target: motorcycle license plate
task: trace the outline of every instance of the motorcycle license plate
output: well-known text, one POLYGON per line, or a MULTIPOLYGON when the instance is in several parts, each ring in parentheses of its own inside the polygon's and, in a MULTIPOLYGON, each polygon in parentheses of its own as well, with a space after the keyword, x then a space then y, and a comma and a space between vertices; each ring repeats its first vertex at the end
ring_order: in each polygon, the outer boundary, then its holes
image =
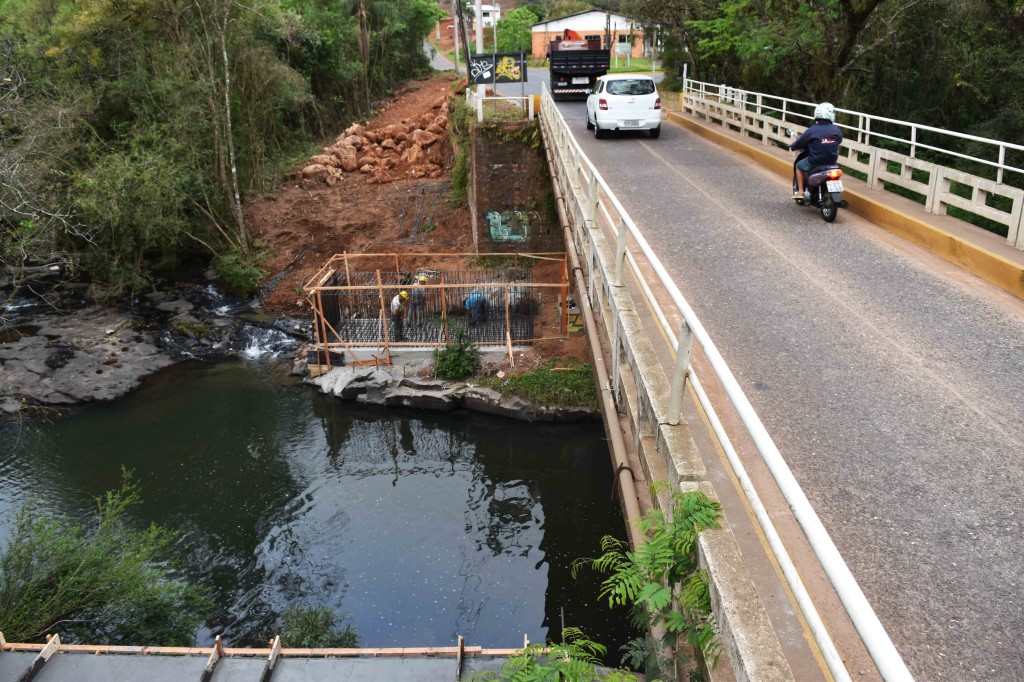
POLYGON ((835 181, 827 181, 826 183, 827 191, 832 192, 841 192, 844 190, 843 185, 841 180, 837 180, 835 181))
POLYGON ((623 127, 639 127, 643 123, 639 120, 624 120, 622 123, 623 127))

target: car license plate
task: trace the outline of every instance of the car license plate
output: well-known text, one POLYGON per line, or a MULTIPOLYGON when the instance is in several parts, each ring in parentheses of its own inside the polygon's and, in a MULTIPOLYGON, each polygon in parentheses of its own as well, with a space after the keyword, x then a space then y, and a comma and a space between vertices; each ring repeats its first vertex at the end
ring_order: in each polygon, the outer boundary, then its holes
POLYGON ((621 123, 623 127, 639 127, 643 123, 639 120, 625 120, 621 123))
POLYGON ((572 77, 572 84, 589 84, 589 77, 572 77))
POLYGON ((844 191, 842 181, 838 180, 834 181, 827 181, 826 183, 827 191, 832 192, 840 192, 844 191))

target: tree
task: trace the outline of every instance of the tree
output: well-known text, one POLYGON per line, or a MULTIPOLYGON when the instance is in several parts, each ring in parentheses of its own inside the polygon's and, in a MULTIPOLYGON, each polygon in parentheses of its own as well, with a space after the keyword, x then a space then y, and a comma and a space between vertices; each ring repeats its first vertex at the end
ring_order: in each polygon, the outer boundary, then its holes
POLYGON ((160 560, 175 537, 171 532, 156 525, 141 530, 132 528, 126 516, 129 509, 140 503, 138 487, 126 472, 121 488, 98 498, 93 523, 88 526, 45 515, 33 503, 23 506, 15 521, 11 537, 0 555, 0 628, 8 640, 25 642, 40 641, 46 633, 59 631, 66 641, 76 639, 142 645, 193 645, 197 628, 204 620, 211 603, 202 591, 173 576, 168 565, 160 560))
POLYGON ((532 31, 531 26, 540 19, 531 11, 522 7, 509 10, 497 23, 497 44, 496 48, 497 52, 529 51, 532 47, 532 31))

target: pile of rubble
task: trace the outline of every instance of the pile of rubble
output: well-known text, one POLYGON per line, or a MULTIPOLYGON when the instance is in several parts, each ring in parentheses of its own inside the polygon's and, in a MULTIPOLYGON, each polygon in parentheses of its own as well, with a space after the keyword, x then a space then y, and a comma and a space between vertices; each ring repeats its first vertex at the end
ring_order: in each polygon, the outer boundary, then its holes
POLYGON ((335 185, 345 173, 357 172, 369 175, 368 184, 384 183, 403 178, 437 178, 443 174, 444 142, 447 136, 448 116, 448 102, 445 98, 432 105, 431 110, 414 119, 404 119, 399 123, 370 129, 356 123, 346 129, 331 146, 325 147, 322 154, 312 157, 300 173, 302 180, 335 185))

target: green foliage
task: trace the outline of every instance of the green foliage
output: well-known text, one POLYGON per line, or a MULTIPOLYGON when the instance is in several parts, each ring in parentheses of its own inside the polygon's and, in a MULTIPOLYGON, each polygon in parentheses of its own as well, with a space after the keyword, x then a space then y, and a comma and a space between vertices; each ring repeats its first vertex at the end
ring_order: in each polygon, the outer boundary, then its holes
POLYGON ((532 268, 536 262, 533 258, 521 257, 514 255, 504 255, 493 254, 484 256, 474 256, 468 260, 468 264, 473 267, 497 270, 505 270, 513 268, 532 268))
POLYGON ((283 647, 302 648, 354 648, 358 646, 358 631, 349 623, 339 624, 334 613, 327 607, 294 606, 283 612, 283 629, 280 634, 283 647))
POLYGON ((622 542, 611 536, 602 538, 602 555, 596 559, 578 559, 573 566, 573 576, 583 567, 588 565, 609 576, 603 581, 600 596, 607 599, 610 607, 627 605, 644 607, 649 615, 651 624, 662 624, 669 637, 685 636, 689 643, 714 664, 719 649, 711 607, 707 575, 698 565, 697 544, 700 531, 718 527, 720 505, 699 492, 682 493, 674 490, 670 495, 671 515, 659 509, 651 510, 635 523, 647 541, 630 552, 622 542))
POLYGON ((497 23, 497 52, 528 51, 532 50, 532 33, 531 26, 539 20, 537 15, 529 9, 523 6, 507 11, 497 23))
POLYGON ((456 341, 448 343, 443 349, 435 350, 435 373, 438 377, 449 380, 459 380, 469 376, 476 372, 480 366, 480 357, 479 350, 468 337, 462 329, 456 329, 456 341))
POLYGON ((0 168, 0 259, 26 247, 40 259, 60 250, 76 254, 97 292, 112 294, 147 286, 154 270, 195 255, 251 258, 248 233, 240 207, 241 196, 271 184, 295 151, 330 136, 370 110, 371 103, 391 93, 400 82, 430 72, 421 42, 442 12, 432 0, 348 0, 327 4, 314 0, 258 0, 242 5, 231 0, 122 2, 99 0, 54 0, 46 3, 0 0, 0 153, 9 163, 0 168), (36 225, 34 240, 13 239, 5 235, 26 219, 36 225))
POLYGON ((227 288, 243 296, 248 296, 252 294, 266 276, 266 272, 262 267, 265 260, 265 253, 261 251, 252 251, 247 254, 237 248, 229 252, 214 258, 212 266, 227 288))
POLYGON ((552 406, 577 406, 596 409, 598 405, 597 391, 590 366, 573 359, 554 359, 547 362, 544 367, 526 373, 513 375, 501 380, 495 376, 481 377, 480 383, 500 392, 503 396, 518 396, 535 405, 552 406))
POLYGON ((606 647, 588 639, 582 630, 569 626, 562 631, 563 641, 544 644, 533 644, 518 652, 504 664, 500 674, 492 672, 474 673, 465 679, 477 682, 499 680, 507 680, 513 682, 550 682, 554 680, 569 682, 593 682, 598 679, 607 682, 635 682, 636 676, 624 669, 613 670, 602 676, 598 675, 597 668, 606 652, 606 647))
POLYGON ((451 173, 452 177, 452 188, 449 200, 452 204, 461 204, 466 202, 469 184, 469 176, 471 168, 471 127, 475 118, 475 114, 461 97, 453 97, 451 101, 449 117, 449 128, 456 154, 451 173))
POLYGON ((0 557, 0 629, 10 641, 40 641, 47 632, 59 631, 67 642, 75 639, 141 645, 193 645, 195 632, 210 607, 210 601, 200 590, 172 577, 168 567, 159 560, 174 539, 172 532, 155 525, 139 530, 130 526, 125 514, 140 501, 138 487, 126 471, 121 488, 98 498, 94 521, 88 526, 49 516, 34 504, 26 504, 18 513, 10 538, 0 557))

